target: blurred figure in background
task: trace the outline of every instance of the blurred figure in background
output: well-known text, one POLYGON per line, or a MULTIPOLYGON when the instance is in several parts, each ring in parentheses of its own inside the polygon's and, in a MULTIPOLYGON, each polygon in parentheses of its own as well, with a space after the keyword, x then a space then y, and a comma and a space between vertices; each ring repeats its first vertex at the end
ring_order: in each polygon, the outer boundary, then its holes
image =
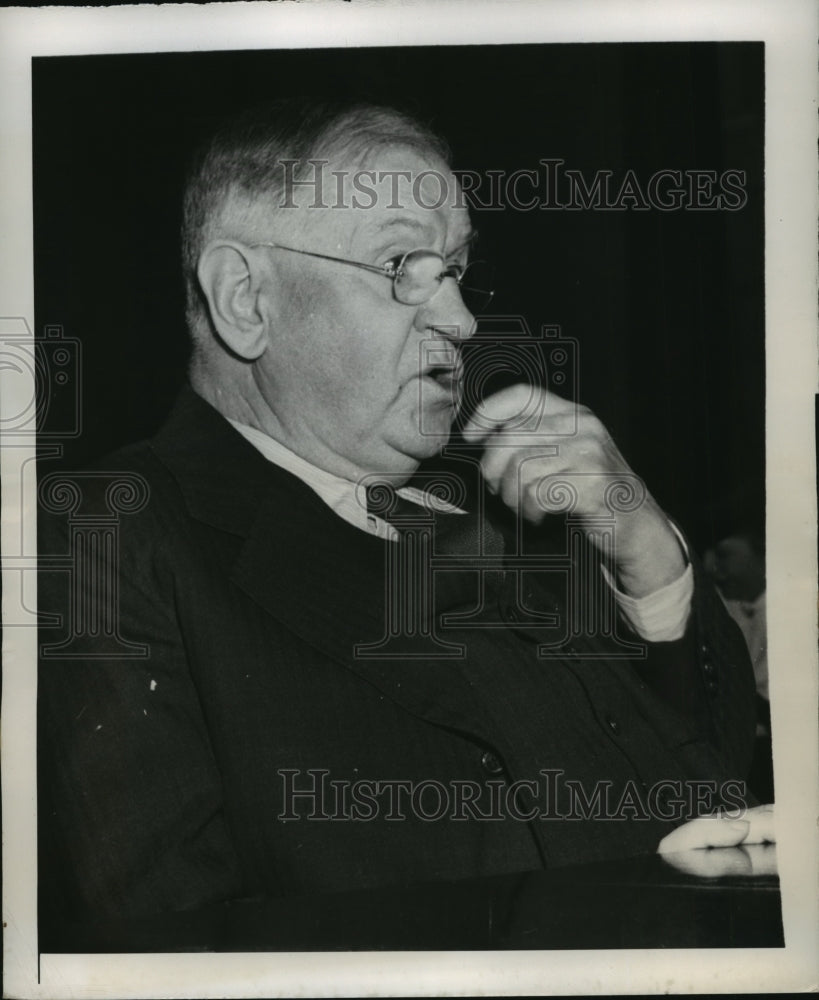
POLYGON ((738 625, 747 643, 753 666, 757 692, 757 735, 753 767, 749 779, 749 785, 762 801, 773 801, 772 751, 767 652, 766 589, 764 537, 760 531, 742 529, 725 536, 704 554, 704 564, 715 583, 731 616, 738 625))

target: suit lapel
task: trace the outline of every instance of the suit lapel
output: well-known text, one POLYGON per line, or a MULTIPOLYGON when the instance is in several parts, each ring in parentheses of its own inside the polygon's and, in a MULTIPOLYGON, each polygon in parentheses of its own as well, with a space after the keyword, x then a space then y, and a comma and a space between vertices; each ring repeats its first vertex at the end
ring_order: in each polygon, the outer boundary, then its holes
POLYGON ((458 658, 423 655, 430 648, 423 637, 401 646, 410 656, 361 655, 361 646, 376 646, 386 633, 385 600, 389 590, 385 562, 389 544, 344 522, 301 480, 264 459, 228 422, 190 389, 186 389, 152 447, 177 481, 191 516, 204 523, 242 538, 238 554, 230 570, 230 579, 266 612, 315 649, 378 688, 386 696, 417 717, 491 741, 491 732, 458 658))
MULTIPOLYGON (((389 632, 385 597, 393 596, 384 559, 394 544, 377 539, 344 522, 316 497, 288 497, 289 490, 272 489, 233 568, 232 578, 241 589, 307 643, 381 691, 387 697, 417 717, 491 741, 486 721, 463 671, 463 661, 431 647, 425 634, 401 640, 398 652, 388 646, 382 653, 377 649, 389 632), (273 524, 284 530, 270 530, 273 524)), ((312 492, 298 482, 298 488, 312 492)))

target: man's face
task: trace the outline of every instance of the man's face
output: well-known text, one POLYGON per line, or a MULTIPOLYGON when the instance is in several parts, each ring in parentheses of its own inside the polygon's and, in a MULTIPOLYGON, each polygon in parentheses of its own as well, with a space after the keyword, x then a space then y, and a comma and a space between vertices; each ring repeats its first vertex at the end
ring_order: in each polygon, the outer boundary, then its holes
MULTIPOLYGON (((397 302, 390 279, 352 266, 276 249, 265 249, 271 280, 265 288, 269 346, 253 368, 258 388, 277 425, 277 437, 304 458, 350 480, 367 471, 409 475, 421 460, 437 453, 446 442, 456 412, 461 368, 458 343, 472 334, 473 320, 453 279, 444 279, 431 299, 417 306, 397 302)), ((441 162, 402 147, 389 147, 370 156, 363 168, 346 168, 343 207, 315 208, 315 191, 302 189, 294 196, 299 207, 277 211, 265 239, 292 247, 380 266, 416 249, 436 250, 449 263, 466 264, 471 229, 467 209, 461 205, 455 179, 441 162), (356 169, 379 172, 410 171, 410 178, 358 176, 374 195, 357 192, 351 175, 356 169), (445 179, 447 197, 439 208, 426 207, 441 201, 441 182, 431 175, 412 186, 421 173, 432 169, 445 179)), ((343 164, 325 167, 324 202, 331 206, 336 200, 336 181, 328 171, 345 169, 343 164)))

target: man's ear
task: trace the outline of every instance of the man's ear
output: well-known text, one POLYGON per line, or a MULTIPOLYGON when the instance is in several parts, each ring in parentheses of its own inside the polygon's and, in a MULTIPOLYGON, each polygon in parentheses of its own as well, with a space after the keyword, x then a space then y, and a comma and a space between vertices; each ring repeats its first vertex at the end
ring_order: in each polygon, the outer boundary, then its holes
POLYGON ((198 279, 207 301, 213 326, 224 343, 237 355, 249 361, 259 358, 267 346, 267 326, 260 300, 261 289, 253 262, 247 248, 235 241, 219 240, 209 244, 201 255, 197 270, 198 279))

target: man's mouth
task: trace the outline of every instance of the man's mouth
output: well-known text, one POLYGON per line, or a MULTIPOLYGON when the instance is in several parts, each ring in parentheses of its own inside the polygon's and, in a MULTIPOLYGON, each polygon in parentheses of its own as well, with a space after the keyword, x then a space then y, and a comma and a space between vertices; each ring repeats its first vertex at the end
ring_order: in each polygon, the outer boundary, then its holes
POLYGON ((442 365, 429 368, 423 373, 423 377, 434 382, 443 389, 454 390, 459 386, 462 378, 462 372, 459 366, 442 365))
POLYGON ((464 372, 462 358, 457 350, 451 348, 447 350, 430 351, 422 361, 426 361, 422 366, 421 375, 422 379, 434 382, 437 386, 450 392, 457 391, 462 381, 464 372))

